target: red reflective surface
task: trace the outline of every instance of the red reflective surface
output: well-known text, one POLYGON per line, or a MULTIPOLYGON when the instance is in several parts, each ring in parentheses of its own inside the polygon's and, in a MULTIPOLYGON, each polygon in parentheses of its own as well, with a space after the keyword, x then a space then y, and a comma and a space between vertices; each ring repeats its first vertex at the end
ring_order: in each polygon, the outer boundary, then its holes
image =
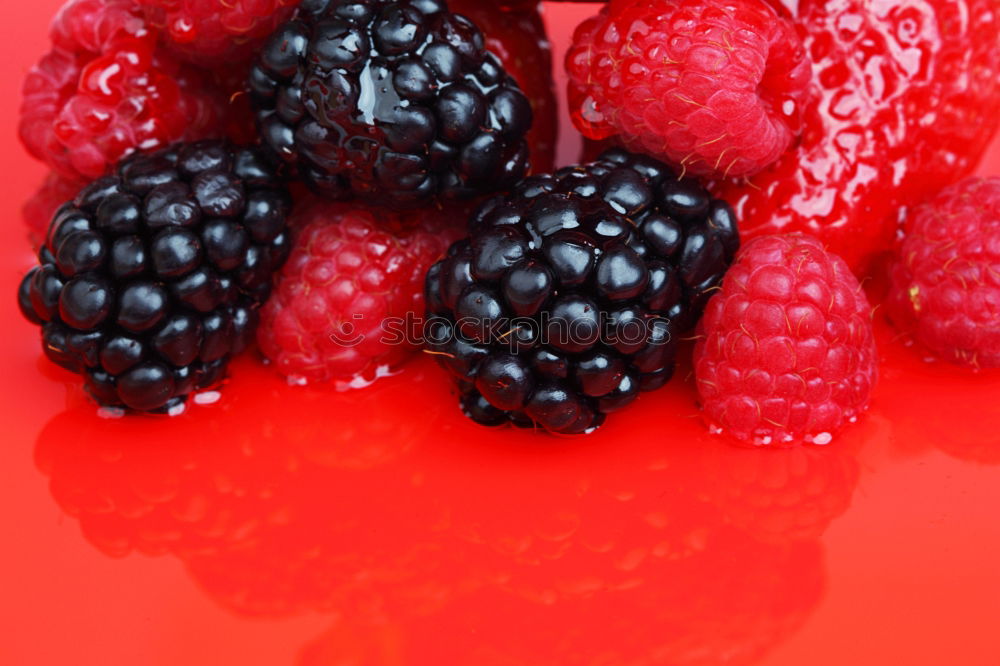
MULTIPOLYGON (((7 104, 0 108, 5 242, 0 247, 3 382, 0 505, 6 535, 0 557, 0 664, 55 666, 217 665, 277 666, 751 664, 774 666, 881 664, 986 666, 1000 663, 1000 520, 1000 377, 923 362, 918 351, 904 347, 878 318, 883 377, 870 415, 826 449, 755 451, 736 449, 708 435, 697 416, 690 380, 649 395, 589 438, 567 440, 476 428, 457 413, 446 379, 427 358, 367 391, 339 394, 319 388, 292 388, 251 357, 237 363, 221 400, 173 418, 100 419, 71 376, 41 360, 35 331, 19 318, 13 296, 20 273, 31 262, 17 210, 43 174, 16 146, 13 129, 19 78, 44 45, 44 26, 57 1, 6 5, 0 83, 7 104)), ((583 9, 572 6, 548 11, 561 43, 583 9)), ((1000 144, 995 144, 982 172, 1000 174, 1000 144)), ((574 141, 563 141, 563 163, 574 156, 574 141)))

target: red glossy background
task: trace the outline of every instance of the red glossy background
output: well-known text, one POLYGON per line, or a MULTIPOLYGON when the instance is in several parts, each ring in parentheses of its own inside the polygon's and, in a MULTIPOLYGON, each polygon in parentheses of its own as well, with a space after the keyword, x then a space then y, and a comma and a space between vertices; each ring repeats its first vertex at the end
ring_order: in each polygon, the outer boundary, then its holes
MULTIPOLYGON (((239 361, 221 401, 172 419, 100 420, 70 376, 41 361, 36 332, 19 318, 13 296, 18 278, 31 261, 18 210, 43 174, 20 150, 14 135, 20 78, 45 45, 45 25, 59 1, 6 2, 0 28, 0 157, 3 161, 0 313, 3 323, 0 470, 4 545, 0 552, 0 664, 40 666, 160 666, 236 664, 251 666, 750 664, 773 666, 880 664, 988 666, 1000 663, 1000 377, 926 363, 877 318, 884 373, 870 416, 827 448, 777 452, 737 450, 708 435, 696 415, 691 382, 682 380, 642 400, 590 437, 571 441, 474 427, 458 414, 443 377, 426 358, 369 391, 346 394, 289 386, 252 358, 239 361)), ((556 43, 562 44, 587 7, 548 5, 556 43)), ((1000 143, 995 143, 981 173, 1000 174, 1000 143)), ((574 158, 577 144, 569 137, 561 143, 561 162, 574 158)))

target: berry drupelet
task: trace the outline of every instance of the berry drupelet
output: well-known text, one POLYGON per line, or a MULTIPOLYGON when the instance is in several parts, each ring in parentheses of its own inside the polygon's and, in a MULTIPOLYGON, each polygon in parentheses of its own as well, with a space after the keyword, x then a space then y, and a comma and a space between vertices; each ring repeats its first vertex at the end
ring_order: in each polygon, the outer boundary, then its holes
POLYGON ((740 243, 733 213, 726 202, 711 198, 697 182, 679 179, 668 167, 653 159, 616 149, 604 153, 598 161, 521 181, 508 199, 499 195, 483 204, 470 223, 470 238, 453 244, 448 257, 432 267, 427 276, 426 299, 430 316, 426 332, 428 348, 458 380, 463 410, 471 419, 486 425, 537 425, 555 433, 580 434, 599 426, 607 414, 628 405, 640 392, 661 387, 672 375, 678 334, 693 327, 711 291, 719 284, 740 243))
POLYGON ((39 263, 22 281, 18 296, 23 315, 42 326, 43 349, 51 361, 85 376, 87 389, 102 406, 123 406, 139 411, 166 411, 180 404, 190 392, 212 385, 223 377, 229 357, 242 351, 253 338, 258 317, 257 308, 269 294, 272 272, 285 261, 291 243, 285 220, 290 202, 266 157, 256 149, 235 149, 222 142, 209 141, 177 145, 149 156, 137 154, 121 163, 116 173, 93 182, 56 212, 39 255, 39 263))
POLYGON ((445 198, 467 198, 513 185, 527 172, 529 150, 524 138, 532 123, 531 105, 495 55, 486 50, 480 29, 465 17, 450 12, 443 0, 361 1, 337 0, 305 0, 294 19, 281 25, 264 47, 250 75, 250 86, 263 143, 286 161, 296 165, 302 178, 316 191, 335 200, 353 195, 399 205, 419 204, 440 195, 445 198))

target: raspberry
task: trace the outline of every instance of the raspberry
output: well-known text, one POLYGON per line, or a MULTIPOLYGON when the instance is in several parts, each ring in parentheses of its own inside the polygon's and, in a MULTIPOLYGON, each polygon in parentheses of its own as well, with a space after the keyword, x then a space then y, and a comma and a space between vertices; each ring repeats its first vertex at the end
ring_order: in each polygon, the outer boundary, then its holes
POLYGON ((410 313, 423 313, 423 276, 430 265, 444 254, 448 244, 448 232, 437 217, 447 217, 442 213, 383 213, 343 204, 317 202, 296 213, 293 224, 301 229, 289 261, 278 280, 274 296, 263 310, 258 339, 262 350, 283 375, 297 381, 335 381, 346 386, 364 385, 400 365, 418 346, 409 334, 405 340, 386 341, 391 334, 389 319, 405 319, 410 313))
POLYGON ((149 30, 130 0, 71 0, 55 18, 52 27, 53 49, 32 68, 24 83, 19 135, 29 152, 67 178, 92 180, 103 175, 123 157, 136 150, 153 151, 177 140, 203 138, 214 133, 225 111, 225 99, 211 89, 202 74, 182 65, 156 47, 156 35, 149 30))
POLYGON ((905 224, 905 235, 891 269, 891 287, 887 302, 888 313, 896 325, 936 355, 952 362, 976 368, 1000 368, 1000 177, 985 179, 969 179, 945 189, 929 201, 908 212, 905 224))
POLYGON ((57 210, 65 203, 72 200, 84 185, 73 179, 68 179, 56 173, 49 173, 36 191, 24 204, 22 208, 22 216, 28 228, 30 242, 36 250, 42 246, 49 224, 57 210))
POLYGON ((363 1, 335 0, 309 3, 300 9, 295 20, 283 24, 265 45, 249 78, 263 142, 286 161, 297 166, 301 177, 315 190, 334 199, 353 194, 387 203, 410 204, 425 202, 440 194, 447 198, 468 198, 514 184, 528 168, 528 147, 524 138, 532 123, 531 105, 496 57, 485 49, 483 35, 471 21, 448 11, 443 0, 363 1))
POLYGON ((22 281, 18 294, 22 312, 28 320, 41 324, 44 353, 54 362, 85 377, 86 387, 100 404, 144 411, 172 410, 193 391, 216 383, 223 377, 229 357, 242 351, 253 337, 259 303, 269 295, 272 271, 283 263, 290 244, 284 220, 289 201, 269 164, 253 149, 232 149, 224 143, 208 141, 177 146, 149 156, 135 155, 122 163, 116 174, 95 181, 56 212, 36 266, 22 281))
POLYGON ((697 183, 677 179, 667 166, 652 159, 615 149, 596 162, 526 179, 515 187, 510 199, 500 195, 485 203, 470 222, 470 238, 451 246, 448 258, 430 269, 427 279, 427 302, 433 325, 428 327, 428 345, 459 382, 464 412, 479 424, 498 425, 508 421, 570 435, 586 432, 601 424, 606 414, 626 406, 642 391, 661 387, 672 375, 677 336, 696 321, 702 306, 721 279, 738 245, 734 216, 726 202, 711 198, 697 183))
POLYGON ((867 409, 877 374, 877 352, 874 341, 870 306, 860 286, 842 259, 826 252, 820 242, 808 236, 795 235, 764 237, 751 242, 738 255, 719 292, 709 301, 695 352, 695 377, 707 421, 742 441, 759 445, 788 445, 798 441, 825 444, 846 423, 854 420, 867 409))
POLYGON ((150 24, 162 30, 171 50, 197 64, 207 58, 220 59, 230 62, 248 59, 280 23, 289 18, 300 0, 135 0, 143 9, 150 24))
POLYGON ((792 24, 781 17, 764 0, 615 0, 577 29, 567 60, 570 106, 575 125, 590 139, 602 139, 617 134, 627 147, 667 159, 693 174, 742 176, 758 172, 786 151, 799 130, 799 118, 811 74, 804 48, 792 24))
POLYGON ((801 142, 768 169, 746 181, 721 182, 712 188, 716 195, 734 203, 744 237, 798 231, 814 235, 858 272, 868 269, 875 255, 892 248, 900 208, 920 202, 933 192, 972 173, 1000 122, 1000 39, 1000 6, 993 0, 929 0, 919 3, 897 0, 875 5, 867 0, 801 0, 797 18, 814 67, 801 142))

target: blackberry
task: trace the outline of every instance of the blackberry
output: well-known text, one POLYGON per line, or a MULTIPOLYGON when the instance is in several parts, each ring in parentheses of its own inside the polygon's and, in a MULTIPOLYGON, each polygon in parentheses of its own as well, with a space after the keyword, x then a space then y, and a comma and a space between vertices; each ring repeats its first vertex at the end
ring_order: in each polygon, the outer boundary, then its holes
POLYGON ((133 156, 121 163, 115 173, 93 182, 55 213, 38 261, 19 286, 18 299, 25 318, 41 325, 44 352, 53 362, 84 376, 87 389, 100 404, 144 411, 166 411, 181 403, 189 392, 215 384, 223 377, 229 357, 242 351, 253 338, 258 317, 257 308, 269 295, 272 272, 285 261, 291 245, 285 220, 290 201, 266 156, 257 149, 234 148, 223 142, 207 141, 178 145, 155 154, 133 156))
POLYGON ((264 46, 250 74, 250 90, 263 143, 298 169, 300 176, 318 193, 337 199, 353 195, 399 205, 415 205, 437 197, 464 199, 514 185, 528 169, 528 146, 524 139, 532 123, 531 105, 495 55, 485 48, 482 32, 467 18, 450 12, 444 0, 304 0, 294 19, 281 25, 264 46))
POLYGON ((667 166, 651 158, 613 148, 592 163, 522 180, 509 197, 497 196, 483 204, 470 221, 469 237, 452 245, 446 258, 434 265, 427 275, 426 293, 429 315, 425 344, 458 381, 463 412, 483 425, 539 426, 555 433, 580 434, 600 426, 606 415, 627 406, 640 392, 659 388, 672 377, 677 337, 694 326, 711 292, 718 286, 739 246, 734 211, 695 182, 678 178, 667 166))

